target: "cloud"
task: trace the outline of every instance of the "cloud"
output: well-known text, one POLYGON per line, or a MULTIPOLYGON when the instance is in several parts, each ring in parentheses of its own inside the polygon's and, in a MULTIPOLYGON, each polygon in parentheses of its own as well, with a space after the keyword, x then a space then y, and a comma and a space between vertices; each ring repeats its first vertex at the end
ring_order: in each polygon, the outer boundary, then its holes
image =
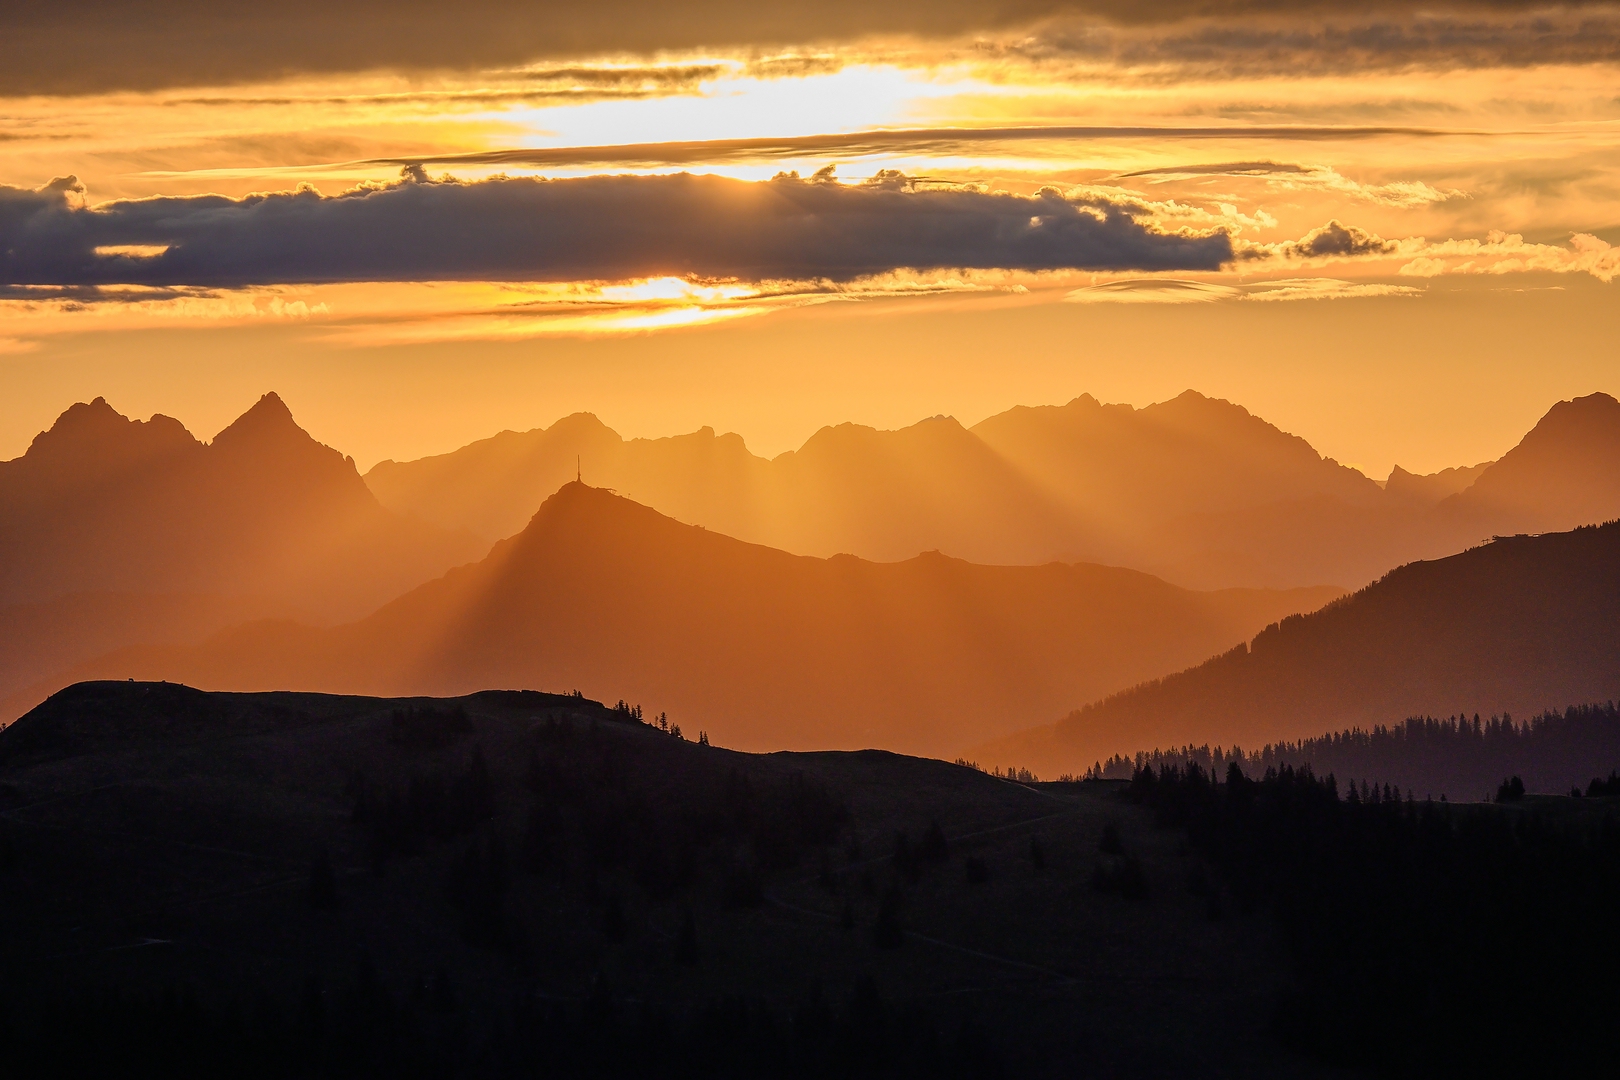
POLYGON ((819 42, 846 42, 873 35, 944 38, 1005 28, 1082 7, 1068 0, 828 0, 815 4, 770 4, 747 0, 696 0, 678 5, 658 0, 463 0, 451 5, 438 0, 283 0, 271 5, 211 0, 82 0, 72 5, 29 3, 9 6, 0 46, 0 94, 98 92, 107 90, 238 84, 300 74, 382 70, 429 71, 510 68, 539 60, 716 50, 752 50, 819 42))
POLYGON ((1283 279, 1248 284, 1241 287, 1246 300, 1265 301, 1315 300, 1420 295, 1423 290, 1415 287, 1388 283, 1368 282, 1355 283, 1332 278, 1302 278, 1298 279, 1283 279))
POLYGON ((1248 243, 1238 255, 1241 260, 1252 261, 1278 259, 1291 261, 1348 259, 1397 254, 1402 248, 1401 242, 1384 239, 1355 225, 1347 226, 1335 219, 1307 233, 1300 239, 1268 244, 1248 243))
POLYGON ((1226 176, 1258 179, 1274 190, 1292 190, 1315 189, 1345 194, 1376 204, 1401 208, 1415 208, 1466 196, 1464 192, 1453 189, 1438 189, 1420 181, 1399 181, 1383 184, 1363 184, 1345 177, 1329 166, 1258 161, 1199 165, 1168 166, 1122 174, 1122 178, 1145 178, 1163 181, 1215 176, 1226 176))
MULTIPOLYGON (((663 168, 703 164, 713 166, 824 158, 853 159, 868 156, 895 155, 940 157, 994 155, 1004 146, 1137 140, 1265 140, 1283 143, 1341 142, 1395 136, 1406 138, 1491 137, 1491 133, 1477 130, 1408 126, 1330 125, 1249 125, 1213 124, 1194 126, 1141 125, 894 128, 788 137, 760 137, 552 147, 522 147, 487 151, 432 153, 279 167, 258 165, 242 169, 154 170, 139 174, 145 177, 306 175, 371 166, 414 168, 429 166, 556 169, 663 168)), ((1265 177, 1277 184, 1294 175, 1302 185, 1329 186, 1393 205, 1419 205, 1460 195, 1407 181, 1367 188, 1345 179, 1326 166, 1293 166, 1264 162, 1230 166, 1196 166, 1123 174, 1132 177, 1203 175, 1185 169, 1267 169, 1271 171, 1231 172, 1226 175, 1265 177)))
POLYGON ((1614 58, 1614 21, 1601 6, 1572 4, 1546 12, 1544 0, 1449 0, 1415 16, 1407 0, 1386 0, 1350 6, 1336 0, 1162 0, 884 0, 824 0, 815 4, 770 4, 749 0, 698 0, 677 5, 658 0, 465 0, 450 5, 437 0, 282 0, 274 4, 189 0, 80 0, 76 3, 8 4, 5 35, 0 35, 0 94, 67 93, 247 83, 294 74, 375 70, 434 71, 518 66, 539 59, 843 43, 881 36, 945 41, 988 36, 984 54, 1099 61, 1128 65, 1171 62, 1219 69, 1350 70, 1428 62, 1435 56, 1453 63, 1583 62, 1614 58))
POLYGON ((1437 138, 1462 134, 1477 136, 1487 133, 1439 128, 1375 126, 1241 125, 1208 125, 1192 126, 1093 126, 1047 125, 894 129, 789 137, 769 137, 586 146, 518 148, 479 152, 379 158, 358 162, 334 163, 334 167, 381 165, 501 166, 538 168, 621 167, 653 167, 694 164, 727 164, 822 156, 846 158, 884 154, 948 156, 991 153, 996 143, 1077 142, 1125 139, 1226 140, 1253 139, 1306 142, 1369 139, 1390 135, 1437 138))
POLYGON ((1405 276, 1432 277, 1444 274, 1500 274, 1526 272, 1586 273, 1608 284, 1620 276, 1620 249, 1593 235, 1578 232, 1572 236, 1568 247, 1526 241, 1522 235, 1493 231, 1484 240, 1474 239, 1448 240, 1430 243, 1421 239, 1402 247, 1402 253, 1415 256, 1398 271, 1405 276))
POLYGON ((531 65, 516 69, 484 73, 476 85, 447 88, 418 88, 385 92, 325 93, 266 93, 262 91, 164 97, 164 106, 345 106, 424 104, 451 107, 460 105, 575 104, 609 100, 626 100, 699 93, 706 82, 729 76, 776 77, 822 71, 842 65, 821 57, 782 57, 748 63, 646 64, 610 63, 566 65, 531 65))
POLYGON ((1383 283, 1354 283, 1332 278, 1296 278, 1232 285, 1162 278, 1115 280, 1072 291, 1063 298, 1070 303, 1148 303, 1171 304, 1204 303, 1232 300, 1265 301, 1315 300, 1420 295, 1423 290, 1409 286, 1383 283))
POLYGON ((1399 245, 1356 226, 1345 226, 1335 219, 1320 227, 1309 232, 1299 240, 1283 244, 1279 248, 1284 255, 1302 258, 1343 258, 1387 254, 1396 250, 1399 245))
POLYGON ((106 287, 90 285, 34 285, 0 284, 0 301, 79 307, 101 304, 132 304, 217 297, 218 294, 208 290, 167 287, 106 287))
POLYGON ((861 185, 792 178, 750 182, 701 175, 605 176, 557 180, 500 177, 477 182, 424 182, 418 169, 406 181, 327 197, 311 188, 233 199, 220 196, 164 197, 85 206, 71 176, 39 190, 0 187, 0 284, 230 287, 321 282, 463 280, 516 281, 626 280, 661 277, 846 281, 899 269, 1118 270, 1214 270, 1233 259, 1233 240, 1225 230, 1160 230, 1141 206, 1046 190, 1030 197, 968 189, 926 190, 893 173, 861 185))
POLYGON ((1109 21, 1059 17, 1033 29, 1027 35, 981 45, 984 54, 1049 64, 1073 63, 1133 68, 1141 78, 1175 79, 1289 75, 1364 74, 1371 71, 1476 69, 1563 64, 1612 63, 1620 59, 1620 12, 1605 4, 1439 4, 1415 11, 1403 5, 1373 3, 1347 10, 1343 5, 1305 2, 1284 13, 1268 4, 1215 4, 1182 18, 1109 21))
POLYGON ((1233 286, 1188 280, 1166 279, 1132 279, 1102 283, 1073 290, 1064 297, 1067 303, 1145 303, 1168 304, 1207 303, 1241 296, 1241 291, 1233 286))

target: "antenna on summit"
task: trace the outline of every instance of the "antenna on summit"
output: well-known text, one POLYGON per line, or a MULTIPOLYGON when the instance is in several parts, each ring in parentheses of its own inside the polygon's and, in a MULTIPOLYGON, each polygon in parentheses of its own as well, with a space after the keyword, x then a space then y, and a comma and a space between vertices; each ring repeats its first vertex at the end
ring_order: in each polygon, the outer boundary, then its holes
POLYGON ((582 468, 580 455, 576 455, 576 482, 582 482, 582 468))

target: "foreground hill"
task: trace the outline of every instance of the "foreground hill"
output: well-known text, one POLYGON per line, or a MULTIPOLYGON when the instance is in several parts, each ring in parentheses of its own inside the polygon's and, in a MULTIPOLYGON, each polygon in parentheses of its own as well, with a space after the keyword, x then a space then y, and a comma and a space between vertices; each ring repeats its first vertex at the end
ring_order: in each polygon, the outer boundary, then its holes
POLYGON ((637 1076, 1333 1076, 1279 1047, 1267 1029, 1284 975, 1263 920, 1209 917, 1210 896, 1186 892, 1186 845, 1099 785, 1038 791, 945 763, 878 752, 748 755, 678 739, 584 698, 495 691, 453 700, 387 700, 302 694, 208 694, 173 684, 103 683, 73 686, 0 734, 0 956, 7 968, 0 1042, 8 1076, 637 1076), (1130 889, 1090 887, 1121 862, 1128 852, 1130 889))
POLYGON ((122 643, 195 639, 245 618, 282 613, 320 620, 353 618, 486 549, 471 534, 449 532, 386 511, 365 486, 351 459, 309 437, 277 396, 270 393, 207 444, 195 439, 178 421, 159 415, 140 422, 119 415, 104 399, 71 407, 18 458, 0 463, 0 618, 15 641, 0 652, 0 694, 122 643))
POLYGON ((1286 769, 1261 781, 1168 769, 1120 783, 1017 784, 943 762, 874 751, 750 755, 689 741, 581 696, 492 690, 454 699, 203 693, 177 684, 76 684, 0 733, 1 1052, 7 1077, 119 1076, 299 1078, 314 1076, 656 1078, 1304 1077, 1603 1074, 1620 987, 1589 974, 1619 946, 1620 844, 1615 798, 1526 798, 1505 807, 1341 798, 1332 785, 1286 769), (1508 972, 1536 993, 1503 993, 1508 972))
POLYGON ((274 622, 241 627, 195 648, 126 650, 79 669, 75 676, 165 678, 217 688, 451 694, 491 686, 564 686, 631 696, 689 726, 699 722, 727 744, 760 749, 875 746, 939 754, 1190 662, 1293 612, 1314 609, 1337 595, 1336 590, 1190 592, 1139 572, 1095 565, 979 566, 931 553, 897 564, 795 556, 679 523, 612 493, 571 482, 546 501, 524 532, 496 546, 489 557, 412 591, 360 622, 328 630, 274 622))
POLYGON ((1419 477, 1397 468, 1384 487, 1230 402, 1189 393, 1139 410, 1082 396, 1061 407, 1015 408, 969 428, 942 416, 893 432, 848 423, 821 429, 798 450, 768 460, 750 454, 740 437, 707 429, 677 438, 626 441, 587 413, 569 417, 547 429, 503 433, 452 453, 412 462, 382 462, 365 475, 383 505, 443 526, 466 528, 493 539, 521 529, 538 500, 584 467, 586 477, 684 521, 796 553, 897 560, 934 548, 976 562, 1034 564, 1060 558, 1130 565, 1195 587, 1363 584, 1401 562, 1449 554, 1499 533, 1563 529, 1620 515, 1620 403, 1603 393, 1557 404, 1504 460, 1419 477))
POLYGON ((1057 723, 982 748, 985 757, 1047 772, 1082 771, 1098 760, 1148 747, 1212 744, 1249 746, 1316 735, 1326 729, 1392 723, 1409 716, 1508 712, 1525 717, 1574 703, 1620 699, 1620 522, 1555 534, 1506 537, 1446 559, 1405 565, 1376 583, 1313 614, 1285 619, 1245 644, 1193 668, 1088 705, 1057 723))

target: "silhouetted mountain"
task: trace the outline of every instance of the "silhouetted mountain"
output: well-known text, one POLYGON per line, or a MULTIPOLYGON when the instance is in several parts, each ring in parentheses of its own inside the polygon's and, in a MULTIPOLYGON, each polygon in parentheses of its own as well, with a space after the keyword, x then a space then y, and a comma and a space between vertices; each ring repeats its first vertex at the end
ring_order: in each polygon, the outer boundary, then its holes
POLYGON ((1498 533, 1569 527, 1620 515, 1620 406, 1603 394, 1560 405, 1502 462, 1417 476, 1397 468, 1384 488, 1234 404, 1189 393, 1139 410, 1082 396, 1063 406, 1012 409, 966 429, 950 417, 938 417, 892 432, 849 423, 821 429, 799 449, 768 460, 750 454, 739 437, 705 430, 679 438, 625 441, 587 413, 566 418, 549 429, 503 434, 446 455, 408 463, 382 462, 365 477, 385 506, 448 527, 465 527, 493 539, 519 529, 540 495, 572 476, 579 461, 589 481, 622 492, 682 521, 798 553, 897 560, 931 549, 985 564, 1036 564, 1058 558, 1134 566, 1186 585, 1283 587, 1324 582, 1359 586, 1401 562, 1453 553, 1498 533))
POLYGON ((1139 567, 1184 584, 1204 588, 1235 584, 1275 587, 1327 581, 1357 585, 1394 564, 1382 553, 1364 556, 1363 523, 1378 520, 1377 535, 1390 530, 1388 501, 1378 485, 1356 471, 1321 456, 1302 439, 1283 432, 1234 404, 1191 393, 1141 409, 1100 404, 1087 394, 1061 408, 1015 409, 982 422, 973 429, 1066 509, 1072 520, 1087 522, 1094 537, 1087 553, 1110 562, 1139 567))
POLYGON ((14 634, 29 638, 27 645, 0 658, 0 688, 12 688, 117 645, 138 641, 185 640, 243 619, 278 613, 322 620, 353 618, 455 564, 479 557, 484 545, 466 533, 453 534, 385 511, 367 489, 351 461, 303 432, 276 394, 268 394, 207 445, 196 440, 178 421, 160 415, 144 422, 124 418, 102 399, 72 406, 17 459, 0 463, 0 598, 14 634))
POLYGON ((738 435, 716 436, 712 428, 673 438, 624 440, 593 415, 579 412, 558 421, 549 428, 522 432, 505 431, 447 454, 408 462, 382 461, 365 474, 365 482, 384 506, 449 529, 465 528, 492 541, 520 532, 540 504, 581 469, 588 482, 642 498, 655 491, 664 512, 735 535, 749 530, 738 527, 737 515, 746 511, 769 463, 749 453, 738 435))
POLYGON ((590 414, 575 414, 544 430, 505 432, 446 455, 405 463, 381 462, 365 478, 384 506, 449 528, 466 527, 492 539, 510 535, 525 525, 539 501, 581 469, 587 481, 642 501, 671 517, 753 542, 820 557, 846 552, 890 562, 933 549, 983 561, 1026 563, 1050 560, 1074 545, 1068 520, 1030 487, 1012 466, 951 418, 939 417, 893 432, 848 423, 821 429, 799 449, 768 460, 752 455, 737 434, 716 435, 711 427, 676 438, 623 440, 590 414))
POLYGON ((1414 474, 1396 465, 1385 483, 1385 492, 1394 500, 1423 505, 1433 505, 1473 484, 1492 463, 1487 462, 1468 467, 1455 467, 1424 475, 1414 474))
POLYGON ((1443 509, 1458 518, 1484 524, 1501 533, 1557 531, 1620 517, 1620 402, 1607 394, 1599 393, 1555 404, 1522 441, 1499 460, 1485 468, 1473 484, 1447 501, 1443 509))
POLYGON ((979 750, 984 759, 1054 772, 1082 771, 1098 760, 1144 747, 1213 744, 1254 746, 1318 734, 1325 729, 1392 723, 1407 716, 1507 712, 1525 716, 1574 703, 1620 699, 1620 522, 1556 534, 1504 538, 1446 559, 1402 566, 1375 584, 1312 614, 1286 618, 1245 644, 1189 670, 1149 683, 1080 709, 1053 726, 1026 732, 979 750))
POLYGON ((979 562, 1033 564, 1057 558, 1122 562, 1150 568, 1166 561, 1157 540, 1166 523, 1193 513, 1252 509, 1290 498, 1334 498, 1358 507, 1381 504, 1379 486, 1232 404, 1190 393, 1144 409, 1102 405, 1088 395, 1061 407, 1017 408, 966 429, 950 417, 938 417, 892 432, 849 423, 821 429, 799 449, 767 461, 749 453, 738 435, 715 436, 711 429, 673 439, 624 441, 589 415, 574 415, 545 430, 505 433, 442 456, 406 463, 382 462, 365 477, 385 506, 448 527, 466 527, 492 538, 520 528, 537 496, 572 475, 579 460, 590 482, 618 490, 680 520, 799 553, 826 556, 841 552, 890 561, 934 549, 979 562))
POLYGON ((976 424, 972 432, 1075 514, 1117 523, 1126 536, 1183 515, 1249 508, 1294 499, 1329 496, 1359 507, 1380 504, 1379 487, 1360 473, 1321 456, 1303 439, 1283 432, 1236 405, 1188 391, 1174 399, 1137 410, 1125 405, 1103 405, 1087 394, 1061 407, 1015 408, 976 424))
POLYGON ((304 433, 276 394, 269 394, 205 446, 168 416, 135 422, 118 414, 102 399, 73 406, 19 458, 0 465, 0 602, 23 602, 98 590, 276 596, 325 616, 359 613, 479 552, 475 541, 398 518, 377 504, 350 460, 304 433))
POLYGON ((1095 565, 979 566, 931 553, 901 563, 875 564, 845 555, 826 560, 788 554, 682 524, 605 491, 570 482, 544 504, 524 532, 499 544, 483 562, 455 570, 351 625, 325 631, 279 622, 241 627, 195 649, 133 650, 102 659, 75 674, 167 678, 218 688, 288 687, 339 692, 438 693, 493 686, 610 687, 712 732, 729 744, 765 748, 875 745, 940 753, 1185 663, 1288 613, 1315 608, 1335 595, 1335 590, 1189 592, 1139 572, 1095 565))

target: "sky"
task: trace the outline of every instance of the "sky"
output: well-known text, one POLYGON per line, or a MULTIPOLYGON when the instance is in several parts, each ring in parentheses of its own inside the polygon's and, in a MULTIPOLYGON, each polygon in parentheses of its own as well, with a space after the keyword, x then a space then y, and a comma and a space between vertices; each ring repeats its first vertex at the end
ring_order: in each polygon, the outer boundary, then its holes
POLYGON ((268 390, 278 390, 310 431, 369 467, 590 410, 628 437, 734 429, 760 454, 791 450, 822 425, 850 420, 894 428, 943 412, 969 423, 1016 404, 1060 403, 1083 393, 1142 406, 1189 389, 1230 399, 1380 479, 1396 464, 1421 472, 1497 458, 1557 399, 1620 388, 1620 5, 1196 2, 826 3, 804 11, 735 1, 421 4, 33 3, 24 0, 0 41, 0 458, 14 456, 69 403, 101 395, 130 416, 166 412, 208 437, 268 390))

